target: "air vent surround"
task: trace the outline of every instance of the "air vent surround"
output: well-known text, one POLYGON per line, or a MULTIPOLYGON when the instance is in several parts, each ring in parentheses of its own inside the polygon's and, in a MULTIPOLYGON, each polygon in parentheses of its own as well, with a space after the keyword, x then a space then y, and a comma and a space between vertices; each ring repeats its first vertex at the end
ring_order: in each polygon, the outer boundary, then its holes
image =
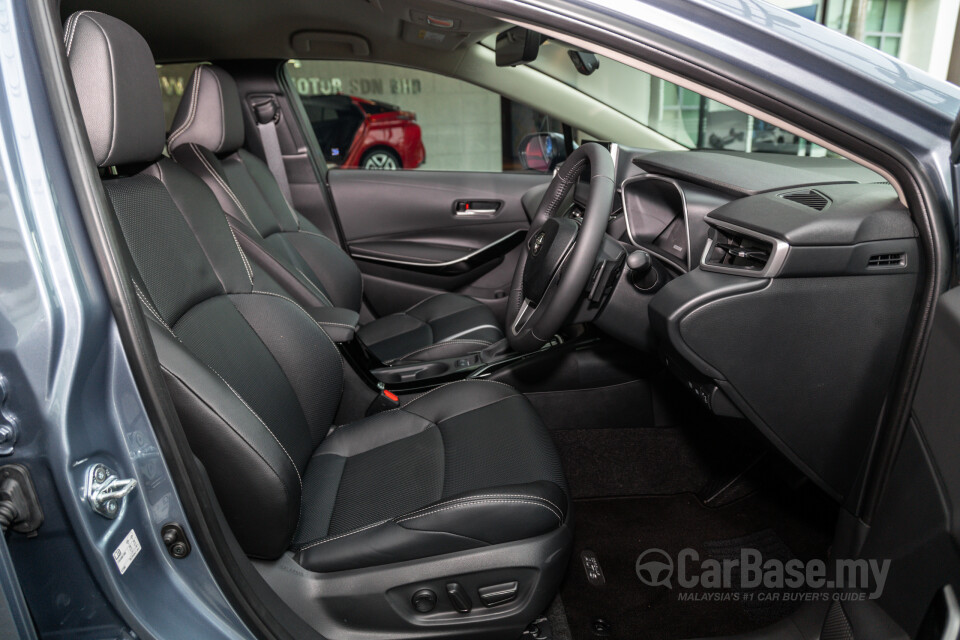
POLYGON ((779 197, 813 209, 817 211, 822 211, 828 207, 831 201, 828 197, 816 190, 808 189, 779 194, 779 197))
POLYGON ((725 222, 707 219, 711 227, 708 237, 708 241, 702 257, 700 267, 705 270, 754 277, 775 277, 781 269, 790 246, 784 241, 725 222))
POLYGON ((867 269, 888 269, 903 268, 907 266, 906 252, 892 252, 890 253, 874 254, 869 257, 867 264, 867 269))

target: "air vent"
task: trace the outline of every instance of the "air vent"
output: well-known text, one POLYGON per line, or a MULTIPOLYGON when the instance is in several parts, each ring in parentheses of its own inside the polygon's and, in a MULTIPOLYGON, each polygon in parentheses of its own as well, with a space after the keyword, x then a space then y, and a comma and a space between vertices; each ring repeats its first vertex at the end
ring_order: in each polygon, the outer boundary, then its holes
POLYGON ((896 253, 876 254, 869 257, 868 262, 868 268, 894 268, 906 266, 906 256, 904 252, 896 253))
POLYGON ((814 209, 818 211, 823 211, 828 205, 830 201, 827 197, 815 190, 806 190, 802 191, 796 191, 780 195, 780 197, 814 209))
POLYGON ((773 251, 773 245, 769 242, 726 229, 713 229, 715 236, 707 253, 704 257, 704 265, 754 272, 760 272, 765 268, 773 251))

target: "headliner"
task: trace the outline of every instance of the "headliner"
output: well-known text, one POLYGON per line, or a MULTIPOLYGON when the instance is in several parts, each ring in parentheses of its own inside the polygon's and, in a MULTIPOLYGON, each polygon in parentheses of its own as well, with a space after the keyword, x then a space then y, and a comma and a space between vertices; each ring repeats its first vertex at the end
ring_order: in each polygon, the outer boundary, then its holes
POLYGON ((432 56, 458 57, 466 44, 473 43, 502 28, 504 23, 471 10, 429 0, 207 0, 165 0, 161 2, 132 2, 128 0, 62 0, 61 16, 64 20, 75 11, 84 9, 101 11, 125 21, 138 30, 148 41, 158 62, 240 59, 249 58, 277 59, 318 57, 380 60, 399 63, 415 61, 426 53, 432 56), (438 33, 457 34, 456 41, 464 41, 457 49, 443 50, 404 40, 402 36, 403 23, 411 21, 411 11, 419 11, 460 21, 456 28, 438 33), (294 33, 307 30, 359 35, 369 43, 370 56, 332 49, 314 55, 294 49, 290 42, 294 33))

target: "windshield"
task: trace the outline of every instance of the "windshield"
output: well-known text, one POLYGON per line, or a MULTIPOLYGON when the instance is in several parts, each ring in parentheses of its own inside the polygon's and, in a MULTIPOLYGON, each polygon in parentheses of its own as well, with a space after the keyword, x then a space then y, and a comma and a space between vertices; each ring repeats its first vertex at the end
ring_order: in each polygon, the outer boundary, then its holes
POLYGON ((825 149, 787 131, 692 91, 601 55, 596 55, 600 66, 589 75, 579 74, 571 61, 570 50, 574 47, 551 39, 542 45, 537 58, 530 66, 587 94, 671 140, 693 149, 720 149, 741 151, 822 156, 828 154, 825 149))

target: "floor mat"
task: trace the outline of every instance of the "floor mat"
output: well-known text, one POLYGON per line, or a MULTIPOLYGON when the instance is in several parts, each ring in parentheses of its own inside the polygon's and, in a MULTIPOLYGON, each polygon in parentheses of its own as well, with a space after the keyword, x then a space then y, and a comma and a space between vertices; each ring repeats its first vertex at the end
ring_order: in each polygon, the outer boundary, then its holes
MULTIPOLYGON (((575 548, 561 595, 574 640, 612 639, 674 640, 741 633, 763 627, 791 613, 800 604, 795 591, 786 590, 773 599, 761 592, 764 588, 740 589, 739 570, 731 569, 734 589, 687 587, 677 584, 678 553, 685 548, 696 551, 700 563, 709 558, 719 561, 739 557, 742 549, 757 549, 765 560, 825 558, 832 533, 834 510, 818 499, 792 491, 787 495, 756 494, 719 508, 705 507, 693 494, 575 501, 575 548), (655 587, 647 585, 638 577, 641 573, 655 587), (667 587, 663 577, 671 578, 667 587)), ((697 571, 687 574, 705 576, 697 571)))

